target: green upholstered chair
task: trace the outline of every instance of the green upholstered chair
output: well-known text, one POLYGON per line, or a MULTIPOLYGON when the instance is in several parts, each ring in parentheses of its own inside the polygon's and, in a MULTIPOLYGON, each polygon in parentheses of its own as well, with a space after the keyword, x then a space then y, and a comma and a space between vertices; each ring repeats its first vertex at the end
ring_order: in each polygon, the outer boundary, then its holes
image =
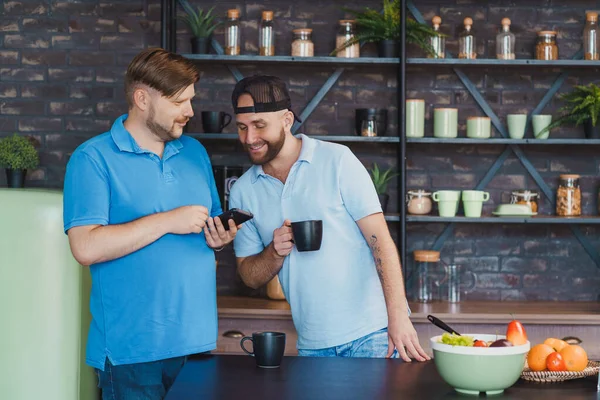
POLYGON ((2 189, 0 191, 0 399, 21 400, 94 400, 99 398, 94 369, 85 364, 85 347, 90 320, 89 305, 89 295, 91 284, 89 270, 79 265, 71 255, 67 237, 63 232, 62 207, 62 192, 36 189, 2 189))

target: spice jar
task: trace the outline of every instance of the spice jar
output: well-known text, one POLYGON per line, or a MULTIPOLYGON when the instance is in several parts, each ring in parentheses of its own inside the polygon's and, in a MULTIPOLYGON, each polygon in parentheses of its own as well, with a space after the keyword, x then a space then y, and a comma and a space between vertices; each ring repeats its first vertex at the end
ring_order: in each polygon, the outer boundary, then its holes
POLYGON ((556 207, 556 213, 560 216, 581 216, 581 193, 579 183, 580 175, 570 175, 564 174, 560 176, 559 185, 557 190, 556 207))
POLYGON ((539 194, 537 192, 529 190, 516 190, 511 193, 511 204, 521 204, 530 206, 532 213, 537 213, 539 208, 538 203, 539 194))
POLYGON ((239 15, 239 11, 236 9, 231 9, 227 11, 227 20, 225 28, 225 48, 224 53, 227 55, 240 55, 240 45, 241 41, 240 36, 239 15))
POLYGON ((416 190, 408 190, 406 198, 407 208, 407 212, 412 215, 426 215, 430 213, 432 209, 432 204, 431 193, 421 189, 416 190))
POLYGON ((558 60, 558 47, 556 42, 556 38, 557 32, 553 31, 539 31, 536 46, 536 59, 541 60, 558 60))
MULTIPOLYGON (((336 37, 336 49, 340 49, 344 44, 355 37, 355 20, 339 20, 339 26, 338 31, 336 37)), ((335 53, 337 57, 350 58, 356 58, 360 56, 360 46, 358 42, 339 50, 335 53)))
POLYGON ((314 45, 311 39, 312 29, 305 28, 301 29, 297 29, 293 30, 293 39, 291 47, 291 55, 299 57, 310 57, 314 56, 314 45))
POLYGON ((262 17, 259 29, 259 54, 262 56, 275 56, 275 37, 273 18, 273 11, 262 11, 262 17))

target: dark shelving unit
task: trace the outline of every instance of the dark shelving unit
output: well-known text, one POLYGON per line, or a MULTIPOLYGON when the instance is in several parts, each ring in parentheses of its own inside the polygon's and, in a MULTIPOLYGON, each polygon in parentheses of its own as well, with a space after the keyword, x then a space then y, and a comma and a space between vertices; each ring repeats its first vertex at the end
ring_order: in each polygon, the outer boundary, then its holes
POLYGON ((486 216, 484 215, 479 218, 470 218, 462 216, 451 217, 427 216, 408 216, 405 221, 412 223, 469 223, 502 224, 590 224, 600 224, 600 216, 565 217, 547 216, 539 216, 525 217, 521 216, 507 217, 486 216))
POLYGON ((455 138, 442 138, 427 137, 423 138, 406 138, 406 143, 439 144, 471 144, 494 145, 508 144, 531 145, 600 145, 600 139, 573 139, 569 138, 561 139, 530 139, 526 138, 522 139, 497 138, 483 139, 478 139, 461 137, 455 138))
MULTIPOLYGON (((335 135, 307 135, 309 137, 325 141, 336 142, 349 142, 394 143, 399 143, 400 141, 399 137, 385 137, 387 136, 373 137, 352 136, 344 135, 335 135)), ((186 133, 187 136, 190 136, 200 140, 220 140, 227 141, 238 140, 238 135, 229 133, 186 133)))
POLYGON ((344 66, 377 65, 386 65, 397 66, 400 62, 399 58, 359 57, 361 58, 347 58, 324 56, 307 57, 283 56, 238 55, 234 56, 215 54, 181 54, 187 58, 205 64, 278 64, 284 63, 289 64, 303 65, 308 64, 318 64, 344 67, 344 66))
POLYGON ((560 60, 549 60, 523 59, 509 60, 487 59, 462 59, 450 58, 440 59, 418 58, 409 58, 405 60, 407 65, 437 66, 460 67, 523 67, 527 66, 549 68, 600 68, 600 61, 572 60, 568 59, 560 60))

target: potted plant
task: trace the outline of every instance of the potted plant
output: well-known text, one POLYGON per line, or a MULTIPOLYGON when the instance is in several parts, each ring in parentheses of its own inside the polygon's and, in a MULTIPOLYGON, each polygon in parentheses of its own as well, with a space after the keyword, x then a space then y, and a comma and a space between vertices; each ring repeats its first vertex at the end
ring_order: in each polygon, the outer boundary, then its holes
POLYGON ((390 180, 399 175, 396 173, 392 173, 392 168, 385 171, 381 171, 377 163, 374 163, 373 168, 369 170, 372 179, 377 193, 384 213, 387 211, 387 207, 389 199, 389 195, 387 193, 387 186, 390 180))
POLYGON ((559 96, 567 104, 558 111, 565 113, 541 132, 545 132, 556 127, 568 124, 582 125, 586 138, 591 139, 595 139, 600 138, 600 127, 597 126, 600 119, 600 88, 593 83, 591 83, 585 86, 581 85, 576 85, 572 91, 559 96))
MULTIPOLYGON (((347 47, 359 42, 375 42, 378 46, 378 52, 380 57, 399 57, 399 47, 401 36, 401 13, 400 0, 383 0, 383 12, 371 9, 367 7, 361 11, 344 8, 343 9, 354 16, 356 23, 357 34, 351 39, 347 41, 341 46, 335 49, 330 55, 334 55, 347 47)), ((411 18, 407 18, 406 23, 406 43, 415 44, 426 51, 429 54, 435 54, 429 42, 429 37, 439 34, 426 24, 420 23, 411 18)))
POLYGON ((220 22, 214 22, 214 17, 212 13, 214 6, 209 9, 206 13, 199 6, 196 13, 193 7, 189 4, 187 0, 178 0, 186 13, 186 16, 178 18, 184 21, 190 28, 193 36, 191 39, 191 43, 192 53, 197 54, 207 54, 209 50, 210 40, 211 35, 216 28, 222 23, 220 22))
POLYGON ((37 167, 39 163, 38 154, 33 144, 28 138, 15 134, 12 136, 6 137, 0 140, 0 167, 5 168, 6 172, 8 187, 15 188, 20 188, 24 187, 25 177, 28 169, 33 169, 37 167))

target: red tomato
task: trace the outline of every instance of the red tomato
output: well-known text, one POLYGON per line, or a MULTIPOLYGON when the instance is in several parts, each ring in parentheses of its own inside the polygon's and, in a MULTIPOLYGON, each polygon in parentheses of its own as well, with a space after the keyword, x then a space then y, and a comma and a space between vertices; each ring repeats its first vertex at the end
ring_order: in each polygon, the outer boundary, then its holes
POLYGON ((561 354, 557 352, 554 352, 549 355, 548 356, 546 360, 546 366, 549 371, 565 371, 567 370, 565 361, 561 354))
POLYGON ((513 320, 508 324, 506 336, 507 340, 511 342, 515 346, 522 345, 527 343, 527 335, 524 327, 518 320, 513 320))
POLYGON ((475 341, 473 346, 476 347, 488 347, 486 342, 481 340, 477 340, 475 341))

